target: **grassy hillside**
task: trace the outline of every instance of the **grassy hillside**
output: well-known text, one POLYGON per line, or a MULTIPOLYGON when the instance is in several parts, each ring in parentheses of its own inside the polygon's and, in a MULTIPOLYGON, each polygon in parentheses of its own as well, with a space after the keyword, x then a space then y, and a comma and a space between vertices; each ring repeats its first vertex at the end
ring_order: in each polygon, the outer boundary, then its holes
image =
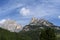
POLYGON ((0 28, 0 40, 15 40, 16 36, 16 33, 11 32, 0 28))
POLYGON ((60 34, 57 35, 57 40, 60 40, 60 34))

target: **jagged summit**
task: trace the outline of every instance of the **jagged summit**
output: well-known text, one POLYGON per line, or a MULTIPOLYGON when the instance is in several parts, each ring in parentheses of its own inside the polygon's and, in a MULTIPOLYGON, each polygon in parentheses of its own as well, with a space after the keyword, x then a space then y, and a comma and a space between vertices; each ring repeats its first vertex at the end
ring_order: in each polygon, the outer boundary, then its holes
POLYGON ((31 21, 31 23, 33 23, 37 21, 38 21, 38 19, 34 17, 33 17, 31 21))
POLYGON ((39 29, 50 28, 54 28, 58 30, 60 30, 60 27, 55 25, 47 20, 42 18, 38 19, 38 18, 33 17, 29 24, 24 27, 23 30, 24 31, 34 30, 39 29))
POLYGON ((42 18, 38 19, 38 18, 33 17, 28 25, 27 25, 22 29, 26 31, 33 30, 41 28, 48 28, 49 27, 50 28, 54 26, 54 24, 50 22, 49 21, 42 18))
POLYGON ((42 18, 38 19, 38 18, 33 17, 30 23, 30 25, 42 25, 49 26, 53 26, 53 24, 46 20, 42 18))

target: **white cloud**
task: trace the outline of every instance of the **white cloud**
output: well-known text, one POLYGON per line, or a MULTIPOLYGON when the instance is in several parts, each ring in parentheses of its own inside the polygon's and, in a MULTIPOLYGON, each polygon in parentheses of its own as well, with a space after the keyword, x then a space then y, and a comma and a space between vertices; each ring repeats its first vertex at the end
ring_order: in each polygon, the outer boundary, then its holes
POLYGON ((30 10, 27 8, 22 8, 20 11, 20 13, 24 16, 26 16, 30 14, 30 10))
POLYGON ((30 15, 34 16, 39 17, 52 16, 60 13, 59 9, 57 8, 59 8, 58 5, 55 4, 59 4, 51 1, 53 0, 50 1, 49 1, 45 2, 47 1, 42 2, 41 6, 40 4, 38 4, 35 6, 31 6, 30 9, 31 11, 30 15), (52 4, 51 5, 51 3, 52 3, 52 4))
POLYGON ((5 22, 6 20, 7 19, 4 19, 0 20, 0 22, 1 24, 5 22))
POLYGON ((60 19, 60 16, 57 17, 60 19))

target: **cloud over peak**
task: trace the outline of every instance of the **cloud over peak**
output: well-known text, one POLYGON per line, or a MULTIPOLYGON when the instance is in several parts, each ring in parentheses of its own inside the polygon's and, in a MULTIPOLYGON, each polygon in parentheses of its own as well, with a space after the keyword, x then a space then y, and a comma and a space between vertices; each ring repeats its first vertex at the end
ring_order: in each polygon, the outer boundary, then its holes
POLYGON ((21 15, 26 16, 30 14, 30 10, 27 8, 23 7, 22 9, 21 7, 20 13, 21 15))

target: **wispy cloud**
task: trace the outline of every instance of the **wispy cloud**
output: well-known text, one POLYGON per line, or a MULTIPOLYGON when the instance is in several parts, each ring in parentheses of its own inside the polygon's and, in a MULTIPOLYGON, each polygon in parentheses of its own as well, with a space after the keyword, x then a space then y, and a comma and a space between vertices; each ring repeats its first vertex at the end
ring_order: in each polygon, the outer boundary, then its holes
POLYGON ((24 5, 20 4, 16 4, 18 5, 11 5, 10 7, 4 8, 0 8, 0 14, 6 12, 7 12, 20 7, 24 5))
MULTIPOLYGON (((21 21, 20 21, 21 23, 24 22, 24 21, 26 18, 30 18, 34 16, 39 18, 39 17, 45 17, 46 16, 46 17, 48 16, 51 17, 52 15, 53 17, 57 17, 56 15, 60 15, 60 0, 10 0, 10 1, 8 1, 7 3, 0 7, 0 15, 10 15, 11 12, 12 16, 10 17, 11 18, 15 19, 16 18, 17 21, 19 19, 20 20, 21 19, 21 21), (16 14, 16 15, 14 15, 14 17, 13 17, 13 14, 16 14), (22 18, 24 18, 23 20, 22 18), (19 14, 17 15, 17 14, 19 14), (16 10, 15 10, 16 9, 16 10), (14 12, 13 11, 14 11, 14 12), (20 15, 20 16, 19 15, 20 15), (17 17, 18 16, 18 17, 17 17), (22 21, 22 22, 21 21, 22 21)), ((3 16, 0 16, 3 17, 3 16)))
MULTIPOLYGON (((34 1, 31 1, 34 3, 32 4, 30 2, 24 5, 27 5, 25 7, 26 7, 31 10, 30 11, 29 17, 30 16, 43 17, 49 15, 53 16, 54 15, 59 14, 60 13, 59 9, 60 10, 59 8, 60 2, 59 2, 55 0, 40 0, 40 4, 39 2, 38 4, 39 0, 36 1, 38 2, 34 1), (30 3, 32 5, 28 5, 30 3), (58 4, 58 5, 57 6, 57 4, 58 4)), ((27 17, 28 17, 28 16, 27 15, 27 17)))
MULTIPOLYGON (((8 4, 1 8, 0 9, 0 14, 5 13, 3 14, 7 14, 10 10, 10 12, 14 9, 22 7, 23 6, 27 7, 31 10, 30 13, 31 16, 37 16, 37 15, 41 17, 42 16, 50 15, 55 14, 56 14, 60 13, 59 8, 60 1, 58 0, 36 0, 38 1, 35 0, 31 1, 33 0, 28 1, 30 0, 19 0, 21 1, 17 0, 15 0, 13 3, 13 0, 11 0, 8 4), (31 3, 32 1, 32 5, 31 3), (57 4, 58 4, 58 5, 57 6, 57 4)), ((22 9, 23 8, 21 8, 21 9, 22 9)), ((27 12, 27 11, 26 10, 26 12, 27 12)), ((22 12, 22 14, 23 14, 23 13, 22 12)))

